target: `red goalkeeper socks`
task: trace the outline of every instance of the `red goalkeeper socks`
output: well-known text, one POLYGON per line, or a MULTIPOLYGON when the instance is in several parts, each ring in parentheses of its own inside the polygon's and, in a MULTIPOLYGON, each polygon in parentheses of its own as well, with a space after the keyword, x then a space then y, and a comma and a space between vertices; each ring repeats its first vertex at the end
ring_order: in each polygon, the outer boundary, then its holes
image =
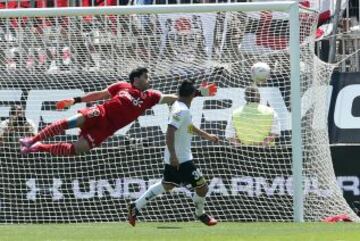
POLYGON ((51 144, 46 144, 40 143, 36 144, 36 148, 37 147, 39 152, 47 152, 55 156, 70 156, 75 155, 75 148, 73 144, 71 143, 59 142, 61 143, 51 144))
POLYGON ((59 120, 47 126, 35 136, 32 138, 32 142, 34 143, 59 134, 64 133, 67 128, 68 130, 68 125, 67 120, 59 120))

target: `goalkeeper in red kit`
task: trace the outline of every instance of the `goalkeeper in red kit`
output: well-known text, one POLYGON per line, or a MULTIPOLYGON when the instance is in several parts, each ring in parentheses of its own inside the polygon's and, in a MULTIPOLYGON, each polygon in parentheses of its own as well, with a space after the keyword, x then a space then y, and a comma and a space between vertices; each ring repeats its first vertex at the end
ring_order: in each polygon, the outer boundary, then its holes
MULTIPOLYGON (((140 67, 131 71, 129 78, 130 83, 122 81, 115 83, 100 91, 91 92, 82 97, 77 97, 60 101, 56 105, 57 109, 63 109, 80 102, 91 102, 99 100, 107 100, 102 104, 79 110, 77 114, 69 118, 57 121, 49 125, 33 137, 27 137, 20 139, 21 149, 21 153, 46 152, 56 156, 67 156, 79 154, 87 151, 98 146, 105 140, 112 135, 118 130, 132 122, 147 110, 158 104, 165 104, 174 102, 178 97, 173 94, 163 94, 155 90, 149 89, 149 80, 147 68, 140 67), (80 128, 80 135, 78 140, 73 143, 62 142, 51 144, 47 144, 40 142, 45 139, 62 133, 66 130, 72 128, 80 128)), ((217 89, 215 84, 203 84, 199 90, 199 94, 204 96, 215 95, 217 89)))

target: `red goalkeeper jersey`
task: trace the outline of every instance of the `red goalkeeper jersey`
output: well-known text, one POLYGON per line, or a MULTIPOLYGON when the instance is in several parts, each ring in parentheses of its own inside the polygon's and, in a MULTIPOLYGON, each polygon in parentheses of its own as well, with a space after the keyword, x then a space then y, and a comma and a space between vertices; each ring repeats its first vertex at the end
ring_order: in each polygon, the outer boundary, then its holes
POLYGON ((112 97, 112 99, 99 106, 105 113, 106 117, 113 127, 113 132, 127 125, 133 121, 145 112, 145 110, 149 109, 155 105, 159 102, 161 98, 161 94, 159 91, 151 90, 142 91, 136 88, 132 84, 125 82, 121 81, 112 85, 107 88, 112 97))

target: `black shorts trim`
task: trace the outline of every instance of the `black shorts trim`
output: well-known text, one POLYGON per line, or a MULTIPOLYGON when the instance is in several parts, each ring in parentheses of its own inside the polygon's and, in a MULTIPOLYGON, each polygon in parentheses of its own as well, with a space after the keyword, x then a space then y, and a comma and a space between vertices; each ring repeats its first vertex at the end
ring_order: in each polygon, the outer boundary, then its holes
POLYGON ((172 185, 179 186, 185 186, 189 184, 194 188, 198 188, 203 186, 207 184, 205 179, 202 174, 199 168, 198 168, 194 165, 193 161, 186 161, 188 162, 181 163, 178 170, 174 167, 168 164, 165 164, 165 166, 163 174, 163 183, 174 184, 172 185))

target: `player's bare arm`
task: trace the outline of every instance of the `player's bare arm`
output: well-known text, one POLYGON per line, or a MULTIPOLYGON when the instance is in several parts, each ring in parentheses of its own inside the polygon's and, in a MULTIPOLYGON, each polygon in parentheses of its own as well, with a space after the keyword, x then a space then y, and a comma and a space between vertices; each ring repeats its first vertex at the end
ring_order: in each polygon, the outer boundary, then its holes
POLYGON ((208 133, 200 129, 193 125, 192 126, 192 132, 197 135, 204 139, 217 143, 219 140, 218 136, 217 136, 213 134, 208 133))
POLYGON ((160 104, 171 104, 177 100, 178 98, 178 96, 174 94, 163 94, 159 103, 160 104))
POLYGON ((175 146, 175 133, 177 129, 173 126, 172 125, 168 125, 168 127, 166 135, 166 144, 168 148, 170 155, 170 165, 179 169, 179 162, 176 155, 175 146))

